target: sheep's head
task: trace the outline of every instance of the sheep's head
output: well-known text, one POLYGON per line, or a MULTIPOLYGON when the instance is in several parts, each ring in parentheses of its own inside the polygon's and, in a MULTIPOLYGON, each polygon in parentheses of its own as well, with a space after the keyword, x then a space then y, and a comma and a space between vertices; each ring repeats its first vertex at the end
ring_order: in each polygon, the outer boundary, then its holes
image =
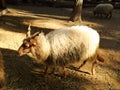
POLYGON ((18 52, 20 56, 24 55, 31 52, 31 49, 36 46, 37 42, 38 41, 34 38, 39 35, 39 32, 36 33, 32 35, 30 34, 31 30, 30 26, 29 24, 27 35, 26 33, 26 37, 23 41, 22 45, 19 47, 18 52))

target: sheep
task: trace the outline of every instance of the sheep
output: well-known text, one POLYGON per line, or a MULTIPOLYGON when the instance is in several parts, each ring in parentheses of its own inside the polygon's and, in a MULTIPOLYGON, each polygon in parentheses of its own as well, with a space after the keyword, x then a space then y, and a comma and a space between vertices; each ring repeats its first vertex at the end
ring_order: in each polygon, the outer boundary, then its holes
POLYGON ((0 89, 1 89, 6 85, 5 76, 4 67, 3 62, 2 53, 0 51, 0 89))
POLYGON ((108 3, 104 4, 99 4, 94 8, 93 12, 94 16, 100 16, 100 17, 104 16, 109 19, 112 17, 112 13, 114 8, 112 4, 106 4, 108 3))
POLYGON ((91 71, 92 74, 93 72, 94 67, 96 64, 96 57, 99 61, 103 62, 103 59, 99 58, 100 57, 97 53, 97 49, 99 48, 99 44, 100 38, 99 34, 93 29, 87 26, 72 26, 72 27, 60 29, 52 31, 45 35, 43 32, 36 32, 35 34, 31 35, 30 34, 30 27, 26 36, 27 36, 23 41, 22 45, 20 46, 18 50, 18 54, 21 56, 26 54, 28 53, 32 53, 32 54, 36 59, 37 60, 41 63, 45 64, 47 67, 45 71, 46 73, 48 69, 48 67, 54 66, 53 67, 59 66, 63 68, 64 72, 64 76, 66 76, 66 74, 65 67, 71 65, 75 63, 81 62, 81 63, 78 68, 79 70, 84 64, 85 66, 86 61, 91 60, 92 58, 93 63, 91 71))

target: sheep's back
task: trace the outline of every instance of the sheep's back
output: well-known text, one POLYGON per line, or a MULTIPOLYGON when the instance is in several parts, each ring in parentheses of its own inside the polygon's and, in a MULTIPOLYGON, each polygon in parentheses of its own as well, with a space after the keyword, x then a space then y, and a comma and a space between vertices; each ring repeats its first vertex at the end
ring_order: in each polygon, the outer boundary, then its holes
POLYGON ((51 49, 51 56, 54 62, 56 62, 56 64, 65 65, 71 63, 73 63, 80 60, 85 59, 86 59, 94 54, 99 44, 99 37, 98 33, 94 30, 86 26, 73 26, 73 27, 65 29, 62 29, 56 30, 47 34, 47 37, 49 41, 51 49))

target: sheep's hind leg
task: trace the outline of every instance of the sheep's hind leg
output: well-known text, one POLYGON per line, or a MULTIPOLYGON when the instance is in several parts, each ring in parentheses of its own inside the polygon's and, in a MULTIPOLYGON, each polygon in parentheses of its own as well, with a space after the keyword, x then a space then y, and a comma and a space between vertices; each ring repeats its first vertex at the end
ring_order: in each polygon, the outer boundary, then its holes
POLYGON ((48 66, 48 64, 45 68, 44 75, 53 74, 54 74, 55 68, 55 66, 48 66))
POLYGON ((97 62, 95 62, 97 61, 93 62, 91 70, 92 76, 94 74, 94 70, 96 66, 97 62))
POLYGON ((88 59, 84 61, 83 62, 78 68, 78 71, 79 69, 82 73, 83 72, 87 74, 91 74, 92 72, 85 68, 89 66, 86 66, 89 64, 87 62, 91 59, 88 59), (85 67, 83 66, 86 65, 85 67))
POLYGON ((83 63, 77 68, 79 69, 85 65, 87 61, 86 59, 84 62, 83 60, 83 63))
POLYGON ((94 74, 94 70, 97 62, 96 61, 96 54, 94 55, 93 56, 89 58, 84 61, 83 62, 79 67, 78 69, 80 70, 81 68, 82 71, 86 71, 85 72, 93 75, 94 74), (87 65, 84 67, 82 66, 87 65))

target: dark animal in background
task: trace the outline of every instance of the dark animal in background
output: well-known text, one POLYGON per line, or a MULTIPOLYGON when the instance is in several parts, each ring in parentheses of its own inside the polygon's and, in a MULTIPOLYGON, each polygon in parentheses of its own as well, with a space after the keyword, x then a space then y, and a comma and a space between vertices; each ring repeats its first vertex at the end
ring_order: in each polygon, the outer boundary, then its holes
POLYGON ((106 4, 99 4, 94 8, 93 12, 94 16, 100 17, 104 17, 110 19, 112 17, 112 13, 114 8, 112 4, 104 3, 106 4))
POLYGON ((0 89, 1 89, 6 85, 5 74, 4 70, 3 59, 1 51, 0 53, 0 89))
MULTIPOLYGON (((93 74, 93 70, 96 63, 96 59, 100 60, 98 61, 103 61, 99 56, 97 52, 97 50, 99 47, 99 40, 100 38, 98 33, 93 29, 87 26, 73 26, 69 28, 65 28, 56 30, 50 32, 46 35, 42 32, 38 32, 32 35, 30 35, 30 27, 29 27, 26 39, 23 40, 23 44, 19 47, 18 51, 20 56, 21 56, 28 53, 32 53, 35 58, 40 62, 45 64, 48 68, 52 66, 56 67, 57 66, 63 67, 63 69, 67 66, 75 63, 82 62, 82 64, 80 64, 78 68, 82 67, 86 62, 87 60, 91 60, 92 58, 93 63, 91 71, 93 74)), ((46 71, 47 73, 47 70, 46 71)), ((65 75, 65 72, 64 73, 65 75)))

